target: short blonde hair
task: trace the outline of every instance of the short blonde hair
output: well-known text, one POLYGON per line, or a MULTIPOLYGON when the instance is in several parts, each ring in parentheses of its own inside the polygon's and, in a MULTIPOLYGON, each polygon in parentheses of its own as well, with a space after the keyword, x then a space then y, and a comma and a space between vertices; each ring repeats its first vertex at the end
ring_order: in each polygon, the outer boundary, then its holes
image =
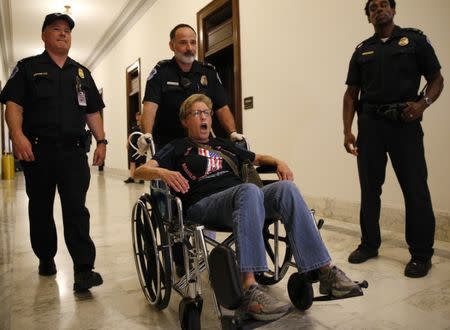
POLYGON ((185 100, 182 104, 179 111, 179 116, 180 120, 183 120, 187 118, 189 110, 191 109, 194 103, 199 102, 203 102, 211 111, 212 109, 212 103, 211 99, 207 96, 203 94, 194 94, 185 99, 185 100))

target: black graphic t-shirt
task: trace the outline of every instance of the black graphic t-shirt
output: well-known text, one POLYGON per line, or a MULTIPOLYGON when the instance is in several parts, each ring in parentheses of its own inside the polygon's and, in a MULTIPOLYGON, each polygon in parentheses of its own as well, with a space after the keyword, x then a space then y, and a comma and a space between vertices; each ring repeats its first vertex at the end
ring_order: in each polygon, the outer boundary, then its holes
POLYGON ((241 179, 235 175, 232 169, 229 165, 215 150, 219 151, 232 159, 238 169, 244 160, 254 161, 255 155, 253 152, 242 149, 238 147, 228 140, 217 138, 211 138, 207 144, 212 150, 208 150, 194 143, 188 138, 172 141, 154 155, 153 159, 157 161, 160 167, 179 172, 189 181, 190 188, 186 194, 177 193, 183 203, 184 210, 186 210, 192 205, 203 198, 215 193, 219 192, 242 183, 241 179))

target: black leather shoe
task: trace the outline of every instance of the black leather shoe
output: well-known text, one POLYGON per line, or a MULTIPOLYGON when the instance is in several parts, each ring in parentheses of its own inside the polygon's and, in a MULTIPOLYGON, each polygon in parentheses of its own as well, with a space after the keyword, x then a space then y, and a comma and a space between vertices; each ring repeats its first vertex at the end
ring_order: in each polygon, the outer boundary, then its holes
POLYGON ((378 252, 377 250, 373 251, 370 251, 361 247, 359 247, 351 253, 348 258, 349 263, 357 264, 362 263, 366 261, 371 258, 377 257, 378 256, 378 252))
POLYGON ((129 177, 129 178, 123 181, 123 182, 128 184, 129 183, 134 183, 135 182, 133 178, 129 177))
POLYGON ((423 277, 427 275, 432 266, 431 261, 432 260, 425 261, 421 261, 413 259, 411 259, 405 268, 404 273, 405 277, 418 278, 423 277))
POLYGON ((103 280, 100 274, 91 270, 87 270, 89 271, 84 271, 75 273, 74 280, 75 278, 73 289, 77 292, 83 292, 88 290, 94 286, 98 286, 102 284, 103 280))
POLYGON ((40 259, 38 270, 39 271, 39 275, 44 276, 51 276, 56 274, 57 272, 55 263, 53 259, 40 259))

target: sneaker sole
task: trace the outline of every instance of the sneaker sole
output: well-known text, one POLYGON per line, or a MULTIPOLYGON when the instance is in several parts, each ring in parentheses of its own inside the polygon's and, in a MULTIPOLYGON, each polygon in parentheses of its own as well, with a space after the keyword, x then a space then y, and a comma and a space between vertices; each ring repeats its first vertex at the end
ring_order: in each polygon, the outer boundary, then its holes
POLYGON ((261 321, 273 321, 278 319, 289 313, 292 309, 291 307, 289 310, 283 312, 272 314, 268 314, 248 313, 252 318, 261 321))
POLYGON ((333 296, 332 297, 340 299, 345 298, 354 297, 363 295, 363 292, 361 288, 359 287, 355 287, 355 288, 349 291, 348 290, 344 291, 337 290, 332 288, 331 293, 329 292, 318 291, 322 294, 327 295, 333 296))

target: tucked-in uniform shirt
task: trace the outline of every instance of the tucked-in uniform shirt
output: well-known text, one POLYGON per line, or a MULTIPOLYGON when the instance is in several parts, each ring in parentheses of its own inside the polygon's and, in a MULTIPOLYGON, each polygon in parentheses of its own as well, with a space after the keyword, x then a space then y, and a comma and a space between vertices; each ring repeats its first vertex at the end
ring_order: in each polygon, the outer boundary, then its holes
POLYGON ((45 50, 42 54, 24 59, 18 62, 0 95, 0 102, 4 103, 11 101, 23 107, 23 131, 24 135, 58 139, 79 137, 84 135, 86 122, 85 117, 87 113, 93 113, 102 109, 104 104, 88 69, 70 58, 67 59, 63 67, 61 69, 49 56, 45 50), (84 98, 79 99, 79 92, 81 92, 84 98))
POLYGON ((415 101, 420 84, 421 76, 430 76, 439 71, 441 67, 432 46, 426 36, 419 30, 395 26, 392 35, 387 41, 383 42, 376 34, 358 45, 350 61, 346 84, 350 86, 357 86, 361 88, 360 102, 364 103, 377 104, 385 104, 415 101))

